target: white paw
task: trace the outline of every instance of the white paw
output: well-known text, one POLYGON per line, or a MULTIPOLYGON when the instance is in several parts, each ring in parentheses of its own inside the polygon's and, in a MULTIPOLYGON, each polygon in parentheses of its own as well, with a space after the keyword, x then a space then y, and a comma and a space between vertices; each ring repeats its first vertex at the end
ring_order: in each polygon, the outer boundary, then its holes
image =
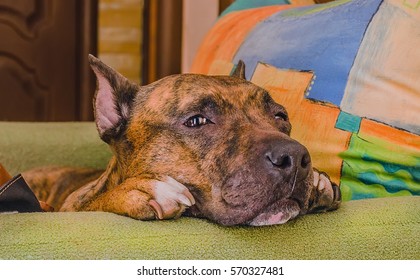
POLYGON ((333 194, 333 189, 332 184, 330 180, 326 175, 322 173, 318 173, 317 171, 314 171, 314 186, 316 186, 320 192, 324 191, 327 192, 331 192, 332 196, 333 194))
POLYGON ((186 187, 171 177, 166 176, 161 178, 161 180, 156 182, 153 188, 153 197, 155 198, 149 201, 150 206, 153 208, 156 215, 158 219, 165 219, 176 218, 180 216, 184 212, 186 208, 191 206, 195 204, 194 198, 186 187))
MULTIPOLYGON (((331 181, 325 173, 314 170, 313 173, 313 178, 314 188, 316 188, 317 193, 315 201, 314 208, 317 208, 327 210, 332 210, 337 209, 341 201, 341 195, 339 187, 331 181)), ((320 210, 316 211, 319 212, 320 210)))

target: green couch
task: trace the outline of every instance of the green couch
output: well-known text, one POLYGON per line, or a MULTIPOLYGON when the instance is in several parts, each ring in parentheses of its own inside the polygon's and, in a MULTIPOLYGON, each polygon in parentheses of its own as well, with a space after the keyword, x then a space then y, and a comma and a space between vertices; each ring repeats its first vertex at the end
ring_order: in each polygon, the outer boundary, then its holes
MULTIPOLYGON (((223 227, 205 220, 190 218, 181 218, 177 220, 143 222, 109 213, 94 212, 60 213, 0 214, 0 259, 420 259, 420 197, 408 197, 382 198, 345 202, 338 211, 301 217, 284 225, 264 227, 223 227)), ((104 168, 111 154, 106 145, 98 139, 94 123, 14 123, 2 122, 0 126, 0 162, 14 175, 33 167, 48 165, 86 166, 104 168)))

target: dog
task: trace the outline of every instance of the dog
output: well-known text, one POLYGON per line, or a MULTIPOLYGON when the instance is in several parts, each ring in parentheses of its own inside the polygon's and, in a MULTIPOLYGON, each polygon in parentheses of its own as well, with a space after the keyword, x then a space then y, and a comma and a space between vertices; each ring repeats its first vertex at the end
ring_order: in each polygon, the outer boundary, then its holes
POLYGON ((105 171, 54 167, 37 169, 23 175, 38 197, 60 211, 107 211, 141 220, 178 218, 182 215, 205 218, 222 225, 249 225, 254 226, 282 224, 301 215, 334 210, 339 207, 341 200, 340 190, 336 184, 332 183, 327 175, 312 168, 311 158, 306 148, 290 137, 291 125, 285 108, 274 102, 267 91, 245 80, 245 65, 241 60, 231 76, 210 76, 195 74, 183 74, 168 76, 147 86, 138 86, 90 54, 89 61, 97 79, 97 88, 94 99, 95 121, 100 138, 110 146, 113 156, 105 171))

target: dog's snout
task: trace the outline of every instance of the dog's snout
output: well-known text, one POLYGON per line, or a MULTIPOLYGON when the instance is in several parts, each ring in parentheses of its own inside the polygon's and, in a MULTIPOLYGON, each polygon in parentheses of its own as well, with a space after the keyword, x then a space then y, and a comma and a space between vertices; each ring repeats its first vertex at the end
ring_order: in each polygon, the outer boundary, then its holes
POLYGON ((267 158, 269 168, 274 168, 278 170, 286 177, 296 176, 296 179, 300 181, 307 177, 310 167, 311 159, 309 154, 306 148, 302 145, 295 141, 275 141, 277 142, 272 142, 265 154, 266 160, 267 158))

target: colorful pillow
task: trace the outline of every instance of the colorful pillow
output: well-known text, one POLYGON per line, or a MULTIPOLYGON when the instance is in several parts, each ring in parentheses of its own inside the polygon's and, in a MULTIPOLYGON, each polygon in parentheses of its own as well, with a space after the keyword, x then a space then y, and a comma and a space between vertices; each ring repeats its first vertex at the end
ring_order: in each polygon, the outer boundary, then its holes
POLYGON ((307 146, 311 153, 314 166, 329 173, 334 180, 339 183, 345 200, 391 196, 420 195, 420 47, 420 0, 342 0, 328 3, 308 6, 286 5, 275 5, 232 11, 221 17, 205 38, 190 72, 209 74, 229 74, 240 59, 246 63, 246 77, 256 84, 267 89, 276 101, 284 105, 289 112, 293 127, 292 136, 307 146))

